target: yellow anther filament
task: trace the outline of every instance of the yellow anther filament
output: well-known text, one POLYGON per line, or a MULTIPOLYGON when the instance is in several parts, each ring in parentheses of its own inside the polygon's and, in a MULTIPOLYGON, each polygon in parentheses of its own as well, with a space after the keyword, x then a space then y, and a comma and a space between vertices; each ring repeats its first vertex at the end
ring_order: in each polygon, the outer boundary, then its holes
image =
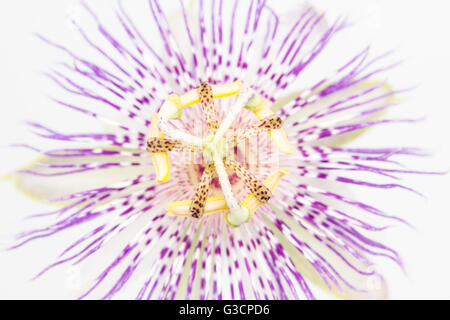
MULTIPOLYGON (((295 152, 295 148, 290 144, 288 140, 285 132, 283 128, 276 129, 270 130, 269 129, 269 133, 273 141, 280 151, 286 154, 290 154, 295 152)), ((272 110, 266 106, 267 100, 263 99, 259 97, 255 97, 247 104, 246 108, 253 112, 260 120, 274 115, 272 110)))
MULTIPOLYGON (((204 215, 207 215, 220 212, 227 211, 228 209, 225 200, 223 196, 217 196, 215 197, 211 197, 206 199, 205 204, 204 215)), ((166 207, 167 212, 172 215, 190 217, 190 213, 189 209, 192 203, 192 200, 184 200, 186 201, 170 202, 166 207)))
MULTIPOLYGON (((242 87, 242 82, 238 80, 230 84, 225 84, 211 85, 212 95, 213 93, 213 98, 219 98, 231 96, 239 93, 242 87)), ((194 89, 180 96, 182 108, 187 107, 195 104, 200 102, 200 99, 198 89, 194 89)))
MULTIPOLYGON (((168 159, 168 155, 167 152, 151 152, 152 161, 155 169, 156 176, 156 180, 161 183, 167 181, 169 177, 169 173, 170 167, 168 159)), ((154 114, 151 121, 150 130, 150 134, 149 134, 151 138, 164 138, 164 134, 159 131, 157 123, 158 123, 158 114, 154 114)))
MULTIPOLYGON (((289 173, 289 171, 285 169, 278 169, 267 176, 263 183, 264 187, 265 186, 273 193, 281 179, 285 175, 289 173)), ((258 208, 265 203, 259 201, 253 193, 251 193, 241 202, 241 206, 242 206, 248 209, 250 213, 250 219, 253 214, 258 208)))

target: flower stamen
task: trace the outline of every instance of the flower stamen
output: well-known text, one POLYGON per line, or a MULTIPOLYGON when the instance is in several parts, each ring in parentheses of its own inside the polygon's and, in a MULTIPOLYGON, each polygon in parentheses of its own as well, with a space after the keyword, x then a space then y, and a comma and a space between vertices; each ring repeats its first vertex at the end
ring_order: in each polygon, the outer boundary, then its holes
POLYGON ((203 143, 201 138, 196 137, 170 126, 168 123, 169 120, 175 120, 180 118, 182 114, 182 107, 181 100, 179 96, 174 94, 171 94, 161 107, 158 118, 158 125, 160 130, 165 134, 172 138, 180 141, 184 143, 201 147, 203 143))
POLYGON ((225 164, 227 168, 235 172, 238 177, 242 180, 246 186, 250 191, 256 198, 256 199, 262 203, 267 203, 270 199, 272 194, 269 189, 265 186, 249 171, 242 165, 238 162, 234 160, 227 160, 225 164))
MULTIPOLYGON (((267 100, 260 97, 256 95, 248 102, 245 108, 251 111, 261 120, 274 115, 274 113, 271 109, 266 106, 267 100)), ((291 154, 296 151, 294 147, 289 143, 287 136, 283 128, 275 129, 268 131, 273 141, 280 151, 286 154, 291 154)))
MULTIPOLYGON (((242 81, 238 80, 234 82, 229 84, 221 84, 211 85, 211 89, 213 98, 221 98, 235 95, 235 94, 239 93, 242 87, 242 81)), ((193 105, 200 102, 199 89, 194 89, 180 96, 181 104, 183 108, 193 105)))
POLYGON ((193 201, 190 205, 189 210, 190 216, 194 218, 200 218, 203 216, 205 209, 206 201, 209 191, 212 180, 215 174, 214 165, 210 164, 205 167, 199 183, 196 188, 196 190, 193 201))
POLYGON ((218 120, 217 111, 213 99, 213 93, 211 85, 207 82, 201 82, 198 90, 199 94, 200 103, 204 112, 208 129, 212 132, 216 132, 219 127, 218 120))
MULTIPOLYGON (((151 152, 152 161, 155 169, 156 179, 159 183, 167 181, 169 177, 170 166, 167 152, 151 152)), ((159 130, 158 125, 158 114, 153 114, 150 129, 150 138, 156 138, 163 139, 165 135, 159 130)))
POLYGON ((275 114, 260 120, 250 127, 240 130, 236 135, 229 138, 227 142, 229 145, 234 146, 238 144, 241 140, 249 139, 254 136, 258 135, 262 131, 266 130, 268 131, 282 128, 282 118, 278 115, 275 114))
POLYGON ((247 88, 241 89, 242 85, 240 80, 228 85, 211 85, 206 82, 200 83, 198 88, 180 96, 172 93, 161 107, 157 120, 152 122, 153 131, 147 143, 147 150, 155 157, 160 156, 154 162, 158 177, 166 173, 168 178, 169 164, 167 158, 167 151, 201 151, 205 159, 205 167, 195 191, 193 201, 173 202, 166 207, 167 211, 172 214, 200 218, 205 214, 220 211, 228 211, 224 218, 230 227, 237 227, 249 220, 256 209, 270 200, 274 188, 283 174, 274 173, 265 178, 269 185, 262 183, 249 171, 243 165, 232 159, 227 159, 227 149, 236 146, 240 140, 248 139, 263 131, 268 131, 281 150, 288 150, 290 146, 282 128, 282 119, 265 106, 266 101, 258 96, 253 90, 247 88), (184 107, 191 105, 196 102, 200 102, 206 121, 207 127, 212 134, 205 138, 193 136, 169 125, 169 120, 177 120, 181 118, 184 107), (244 108, 251 110, 261 119, 248 128, 242 129, 231 139, 224 138, 226 133, 244 108), (227 112, 224 120, 219 126, 217 110, 213 100, 215 97, 228 96, 233 94, 239 94, 235 102, 227 112), (234 193, 226 168, 236 175, 251 192, 240 205, 234 193), (215 174, 216 174, 224 197, 207 198, 215 174), (278 131, 281 131, 284 135, 273 135, 278 131), (165 139, 164 134, 168 135, 171 139, 165 139))
MULTIPOLYGON (((277 169, 277 170, 269 174, 263 182, 264 187, 265 186, 273 193, 281 179, 284 175, 289 174, 289 170, 283 169, 277 169)), ((247 208, 250 214, 249 220, 250 218, 251 220, 253 213, 261 206, 265 203, 260 202, 252 192, 241 202, 241 206, 247 208)))
POLYGON ((146 150, 151 153, 156 153, 172 151, 191 151, 189 152, 201 151, 200 148, 193 145, 189 145, 181 143, 179 141, 171 139, 167 139, 156 137, 150 137, 147 141, 147 145, 146 150))

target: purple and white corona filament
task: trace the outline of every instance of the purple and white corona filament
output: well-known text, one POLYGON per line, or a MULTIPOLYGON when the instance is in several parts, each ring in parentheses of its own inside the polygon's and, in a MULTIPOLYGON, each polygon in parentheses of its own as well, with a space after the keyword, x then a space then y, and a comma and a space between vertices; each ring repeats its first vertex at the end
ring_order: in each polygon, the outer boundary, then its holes
POLYGON ((373 239, 393 221, 404 221, 361 201, 351 192, 358 189, 411 189, 397 182, 398 175, 417 172, 404 169, 394 158, 400 155, 421 155, 418 150, 406 148, 348 148, 343 143, 357 137, 365 128, 410 120, 382 118, 385 110, 396 104, 396 92, 384 81, 375 80, 396 65, 382 64, 387 55, 371 57, 368 48, 350 53, 347 61, 337 61, 336 68, 307 87, 300 87, 302 76, 319 55, 333 55, 325 49, 335 35, 347 27, 346 20, 329 21, 324 14, 306 5, 290 13, 291 22, 281 18, 268 0, 213 0, 177 1, 177 9, 166 9, 160 0, 145 1, 151 38, 145 35, 121 2, 117 4, 115 32, 111 31, 93 9, 81 4, 95 28, 86 28, 74 19, 73 24, 86 45, 86 53, 75 52, 69 47, 39 35, 45 43, 58 49, 67 59, 47 75, 68 94, 52 99, 57 104, 96 120, 105 125, 103 131, 66 134, 34 122, 29 124, 38 136, 58 143, 60 147, 42 150, 36 145, 20 145, 41 152, 40 158, 15 174, 19 186, 36 197, 59 206, 55 211, 37 216, 48 221, 43 226, 20 234, 14 248, 83 224, 88 231, 77 235, 57 259, 37 276, 63 264, 84 265, 96 260, 95 277, 86 276, 81 298, 112 298, 120 291, 123 297, 145 299, 314 299, 314 288, 325 289, 339 298, 386 298, 386 284, 371 262, 373 257, 383 256, 401 265, 399 255, 392 249, 373 239))

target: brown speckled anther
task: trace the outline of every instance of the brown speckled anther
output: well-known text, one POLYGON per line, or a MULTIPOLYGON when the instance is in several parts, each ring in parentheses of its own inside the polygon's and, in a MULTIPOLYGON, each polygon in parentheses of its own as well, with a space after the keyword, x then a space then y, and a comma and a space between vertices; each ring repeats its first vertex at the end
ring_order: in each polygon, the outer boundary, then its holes
POLYGON ((192 152, 197 151, 201 151, 201 149, 197 147, 190 145, 186 145, 177 141, 178 140, 167 139, 155 137, 152 137, 147 140, 146 150, 151 153, 155 153, 173 151, 190 151, 192 152))
POLYGON ((199 97, 202 108, 206 119, 206 123, 209 130, 213 133, 219 128, 217 112, 216 107, 213 100, 213 94, 211 86, 208 82, 201 82, 198 89, 199 91, 199 97))
POLYGON ((270 199, 272 194, 269 189, 260 182, 255 176, 239 163, 234 160, 227 160, 226 165, 229 169, 233 170, 240 179, 243 180, 248 189, 252 192, 256 199, 262 203, 267 203, 270 199))
POLYGON ((215 174, 215 168, 213 164, 210 164, 205 167, 199 183, 197 186, 193 201, 190 206, 189 211, 191 217, 196 218, 201 218, 204 213, 206 201, 209 191, 212 180, 215 174))
POLYGON ((254 124, 252 126, 239 131, 236 135, 228 139, 228 143, 234 145, 245 139, 248 139, 259 134, 262 131, 267 131, 276 129, 280 129, 282 126, 282 120, 280 116, 275 114, 262 119, 254 124))

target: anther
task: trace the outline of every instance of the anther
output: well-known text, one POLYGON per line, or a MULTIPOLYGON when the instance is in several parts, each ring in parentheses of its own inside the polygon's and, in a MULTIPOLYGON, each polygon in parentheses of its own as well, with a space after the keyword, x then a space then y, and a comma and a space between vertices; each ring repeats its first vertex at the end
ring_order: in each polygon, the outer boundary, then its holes
POLYGON ((189 209, 190 216, 194 218, 201 218, 205 211, 206 201, 210 187, 211 183, 215 173, 213 164, 210 164, 205 167, 199 183, 197 186, 193 201, 192 202, 189 209))
POLYGON ((219 127, 218 121, 217 110, 213 100, 213 93, 211 85, 207 82, 201 82, 198 89, 198 93, 201 105, 206 119, 206 123, 209 130, 213 133, 215 133, 219 127))
MULTIPOLYGON (((151 152, 152 161, 154 166, 156 175, 156 179, 159 183, 167 181, 169 177, 170 165, 168 160, 168 156, 167 152, 151 152)), ((164 135, 158 128, 158 114, 153 114, 149 132, 150 136, 150 139, 154 138, 163 139, 164 135)))
POLYGON ((240 130, 236 135, 229 138, 227 142, 232 145, 237 145, 241 140, 248 139, 259 134, 262 131, 268 131, 282 128, 282 120, 280 116, 274 114, 260 120, 253 125, 247 128, 240 130))
POLYGON ((261 182, 249 171, 243 166, 235 160, 227 160, 225 164, 228 168, 235 172, 238 177, 243 181, 246 186, 254 195, 256 199, 262 203, 267 203, 270 199, 272 195, 269 189, 261 182))
MULTIPOLYGON (((262 98, 255 94, 252 99, 248 101, 247 105, 244 107, 246 108, 254 113, 260 120, 270 116, 274 115, 274 113, 270 108, 266 106, 267 100, 262 98)), ((296 150, 289 142, 285 132, 283 128, 273 129, 269 133, 273 141, 280 151, 286 154, 293 154, 296 150)))
POLYGON ((171 139, 167 139, 156 137, 150 137, 147 142, 146 150, 151 153, 155 153, 173 151, 191 151, 189 152, 201 151, 201 148, 191 145, 183 144, 176 140, 171 139))

